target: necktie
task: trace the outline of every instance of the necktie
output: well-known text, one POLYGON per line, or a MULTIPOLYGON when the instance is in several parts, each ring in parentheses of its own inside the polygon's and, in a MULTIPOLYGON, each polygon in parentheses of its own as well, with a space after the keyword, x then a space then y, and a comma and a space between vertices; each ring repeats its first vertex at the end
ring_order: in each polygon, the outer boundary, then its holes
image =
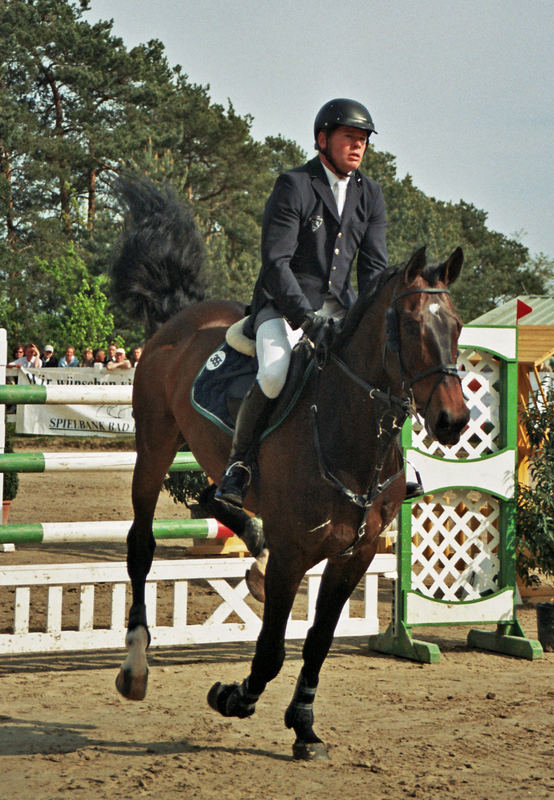
POLYGON ((339 216, 342 216, 343 209, 344 207, 347 183, 346 181, 336 180, 333 186, 333 191, 337 206, 339 214, 339 216))

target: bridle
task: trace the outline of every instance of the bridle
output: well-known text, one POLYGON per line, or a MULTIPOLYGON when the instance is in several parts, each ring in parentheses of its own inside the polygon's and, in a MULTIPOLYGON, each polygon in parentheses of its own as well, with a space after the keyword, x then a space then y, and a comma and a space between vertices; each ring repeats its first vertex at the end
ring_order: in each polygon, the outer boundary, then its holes
POLYGON ((341 358, 333 351, 326 350, 323 356, 315 351, 314 356, 315 365, 314 400, 310 409, 314 444, 322 477, 351 502, 365 510, 356 541, 346 552, 350 552, 365 530, 365 519, 368 510, 377 497, 395 481, 404 471, 404 466, 396 473, 385 480, 381 482, 381 474, 390 448, 396 435, 401 429, 407 417, 415 410, 412 389, 413 385, 429 375, 438 373, 438 378, 431 390, 424 407, 424 417, 432 397, 438 386, 446 376, 455 376, 460 380, 456 365, 451 363, 442 363, 436 366, 419 372, 413 377, 406 368, 401 352, 400 327, 396 302, 403 297, 416 293, 435 294, 450 294, 448 289, 426 287, 407 290, 399 294, 394 294, 390 305, 385 312, 386 338, 383 359, 387 350, 398 355, 401 377, 401 395, 393 394, 390 389, 386 391, 364 380, 341 358), (359 494, 347 488, 329 469, 325 461, 319 434, 317 401, 319 392, 319 377, 322 370, 329 360, 336 364, 345 375, 366 392, 371 400, 382 403, 385 407, 378 424, 378 448, 379 456, 372 481, 366 493, 359 494))
POLYGON ((419 372, 414 376, 410 375, 403 359, 400 344, 400 327, 398 313, 395 304, 401 298, 414 294, 451 294, 447 288, 440 288, 422 287, 408 290, 394 295, 390 305, 386 312, 386 343, 384 353, 388 350, 398 355, 401 377, 401 384, 410 393, 414 384, 430 375, 438 373, 439 377, 431 389, 421 415, 425 416, 434 393, 442 381, 446 376, 453 376, 461 380, 455 363, 441 363, 435 366, 419 372), (406 379, 410 380, 407 384, 406 379))

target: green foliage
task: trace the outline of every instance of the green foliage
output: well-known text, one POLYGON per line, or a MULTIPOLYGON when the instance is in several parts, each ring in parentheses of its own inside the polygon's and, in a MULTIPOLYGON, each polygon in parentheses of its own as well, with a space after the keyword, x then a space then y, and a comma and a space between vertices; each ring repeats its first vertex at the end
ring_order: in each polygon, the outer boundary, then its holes
POLYGON ((5 276, 4 283, 0 283, 0 293, 6 324, 14 341, 33 340, 43 344, 50 340, 59 351, 71 343, 78 353, 86 346, 97 347, 112 339, 114 334, 114 317, 107 309, 108 299, 102 288, 107 284, 107 277, 90 275, 82 257, 76 253, 74 246, 70 241, 59 254, 50 258, 31 257, 30 262, 20 256, 18 269, 5 276))
POLYGON ((88 279, 83 278, 80 289, 76 292, 68 309, 67 315, 62 319, 60 327, 60 342, 71 343, 78 354, 88 345, 94 349, 112 339, 114 323, 113 315, 106 311, 107 297, 101 289, 101 285, 107 282, 105 278, 92 276, 88 279))
POLYGON ((522 414, 522 420, 528 433, 531 449, 530 466, 531 486, 519 484, 517 488, 517 513, 516 518, 517 540, 517 570, 520 577, 529 585, 540 582, 536 571, 542 572, 545 576, 554 576, 554 390, 549 391, 546 407, 538 395, 535 400, 522 414))
MULTIPOLYGON (((3 490, 3 500, 12 500, 16 498, 19 486, 19 478, 17 472, 9 472, 4 473, 3 490)), ((4 451, 6 453, 13 453, 12 436, 13 438, 14 428, 13 424, 8 424, 6 427, 6 437, 4 451)))

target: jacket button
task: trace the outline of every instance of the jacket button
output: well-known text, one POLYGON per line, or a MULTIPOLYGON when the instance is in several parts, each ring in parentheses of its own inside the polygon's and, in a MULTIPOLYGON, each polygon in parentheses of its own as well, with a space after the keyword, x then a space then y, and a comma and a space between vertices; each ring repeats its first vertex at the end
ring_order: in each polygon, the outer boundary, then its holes
POLYGON ((335 248, 334 252, 336 253, 334 254, 339 254, 340 252, 339 248, 335 248))
POLYGON ((342 232, 339 232, 337 236, 339 237, 337 238, 341 238, 342 236, 342 232))
POLYGON ((334 266, 333 265, 332 270, 336 270, 337 268, 338 267, 334 266))

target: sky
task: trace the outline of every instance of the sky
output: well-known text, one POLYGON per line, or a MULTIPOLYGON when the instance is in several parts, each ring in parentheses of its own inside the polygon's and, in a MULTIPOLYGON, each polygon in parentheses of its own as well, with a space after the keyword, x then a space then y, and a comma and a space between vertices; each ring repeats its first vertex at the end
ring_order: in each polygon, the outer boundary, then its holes
POLYGON ((334 97, 350 97, 366 104, 379 134, 374 138, 375 148, 394 154, 400 179, 409 173, 418 188, 438 200, 471 203, 488 213, 488 227, 522 241, 534 255, 542 252, 554 259, 553 191, 554 151, 554 3, 550 0, 356 0, 106 0, 92 0, 86 20, 114 19, 113 31, 128 47, 155 38, 163 42, 170 66, 180 64, 191 83, 208 85, 212 101, 226 106, 230 100, 238 114, 253 116, 252 134, 256 140, 281 133, 313 156, 313 120, 320 106, 334 97))

